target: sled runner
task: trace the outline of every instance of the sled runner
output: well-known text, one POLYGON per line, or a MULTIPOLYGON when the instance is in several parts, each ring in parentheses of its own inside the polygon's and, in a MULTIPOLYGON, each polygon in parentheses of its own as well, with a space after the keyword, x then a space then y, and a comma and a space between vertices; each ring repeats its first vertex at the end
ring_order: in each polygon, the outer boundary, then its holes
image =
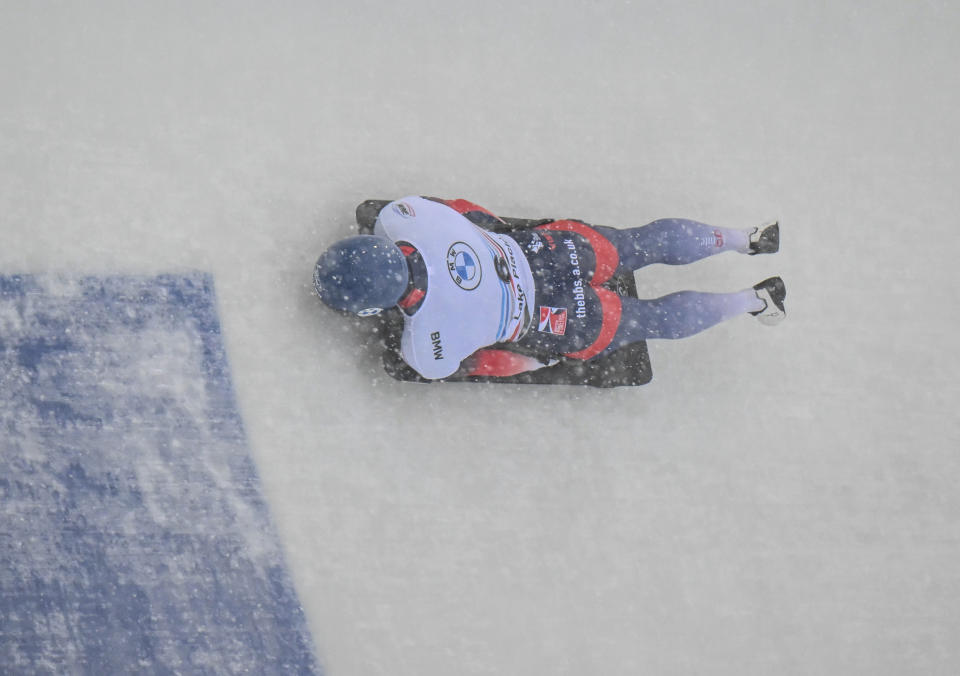
MULTIPOLYGON (((509 376, 452 376, 443 380, 449 382, 481 382, 582 385, 605 388, 647 384, 653 377, 646 341, 639 341, 623 347, 609 355, 588 361, 561 357, 558 363, 537 370, 509 376)), ((403 314, 396 307, 380 315, 384 347, 383 366, 387 373, 398 380, 414 382, 432 382, 423 378, 402 359, 400 352, 400 339, 403 327, 403 314)), ((356 218, 360 234, 373 234, 375 220, 382 209, 391 202, 387 200, 366 200, 356 208, 356 218)), ((531 228, 551 222, 552 219, 524 219, 499 217, 504 223, 488 228, 496 232, 506 232, 531 228)), ((605 286, 624 297, 637 297, 635 281, 632 271, 608 280, 605 286)))

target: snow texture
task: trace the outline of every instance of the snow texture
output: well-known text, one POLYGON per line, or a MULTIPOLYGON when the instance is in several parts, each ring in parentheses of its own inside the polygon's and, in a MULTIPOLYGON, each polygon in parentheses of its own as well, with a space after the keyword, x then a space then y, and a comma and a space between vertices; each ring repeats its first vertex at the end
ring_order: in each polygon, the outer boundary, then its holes
MULTIPOLYGON (((960 672, 960 358, 957 347, 960 232, 960 2, 605 0, 586 2, 429 0, 331 2, 327 1, 0 2, 0 273, 111 277, 208 272, 216 281, 218 311, 247 442, 321 668, 332 676, 457 676, 553 674, 952 676, 960 672), (510 217, 577 217, 596 224, 633 227, 662 217, 687 217, 726 228, 781 219, 781 253, 751 257, 728 253, 686 267, 651 266, 636 276, 641 297, 682 290, 736 291, 778 273, 786 281, 788 318, 771 329, 746 316, 685 340, 651 342, 652 383, 608 392, 562 387, 409 385, 384 376, 369 325, 326 311, 310 290, 313 263, 326 245, 355 231, 353 207, 363 200, 413 194, 463 197, 510 217)), ((60 522, 50 516, 23 546, 45 552, 61 536, 60 522)), ((130 467, 154 487, 170 472, 171 494, 193 495, 172 469, 130 467)), ((145 447, 159 433, 131 421, 131 448, 145 447)), ((194 382, 156 376, 154 386, 169 396, 194 382)), ((26 532, 7 505, 0 532, 26 532)), ((27 450, 41 464, 56 446, 39 445, 27 450)), ((150 507, 172 517, 180 508, 162 500, 150 507)), ((166 350, 187 350, 191 340, 181 336, 166 350)))

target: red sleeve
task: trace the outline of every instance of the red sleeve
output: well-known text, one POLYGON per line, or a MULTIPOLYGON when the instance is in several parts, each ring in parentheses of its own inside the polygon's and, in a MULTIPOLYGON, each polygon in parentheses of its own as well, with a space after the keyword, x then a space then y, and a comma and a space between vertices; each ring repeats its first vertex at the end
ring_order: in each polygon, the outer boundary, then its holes
POLYGON ((467 368, 467 375, 474 376, 510 376, 540 368, 545 365, 535 358, 519 354, 508 350, 496 349, 480 349, 464 361, 467 368))
POLYGON ((443 203, 457 211, 458 213, 465 214, 473 212, 479 212, 500 220, 496 215, 483 207, 464 199, 457 199, 453 200, 442 200, 443 203))
POLYGON ((445 205, 462 215, 479 227, 490 230, 505 225, 504 221, 488 210, 465 199, 457 199, 451 200, 433 197, 425 197, 428 199, 445 205))

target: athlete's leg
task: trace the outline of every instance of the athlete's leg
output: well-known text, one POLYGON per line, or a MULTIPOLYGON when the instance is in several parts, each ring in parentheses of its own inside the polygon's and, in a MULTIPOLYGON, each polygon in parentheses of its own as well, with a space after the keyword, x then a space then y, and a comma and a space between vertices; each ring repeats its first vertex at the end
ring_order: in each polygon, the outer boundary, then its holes
POLYGON ((651 300, 623 298, 620 324, 613 340, 605 352, 613 351, 627 344, 647 339, 676 339, 691 336, 724 321, 743 314, 763 311, 766 305, 753 288, 733 293, 711 293, 684 291, 651 300))
POLYGON ((625 229, 617 229, 600 226, 596 228, 615 246, 619 255, 621 267, 633 270, 655 263, 674 265, 687 264, 724 251, 750 252, 750 237, 755 228, 741 229, 720 228, 687 219, 660 219, 643 226, 625 229))

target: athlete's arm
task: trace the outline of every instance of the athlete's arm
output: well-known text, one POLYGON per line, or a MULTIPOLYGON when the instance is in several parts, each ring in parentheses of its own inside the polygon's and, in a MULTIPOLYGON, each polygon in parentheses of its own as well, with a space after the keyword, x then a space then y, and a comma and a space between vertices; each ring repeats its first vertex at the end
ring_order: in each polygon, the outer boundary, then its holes
POLYGON ((536 370, 557 363, 556 359, 552 359, 546 363, 533 357, 504 349, 485 348, 479 350, 463 361, 457 375, 468 376, 486 376, 505 377, 536 370))
POLYGON ((464 199, 457 199, 451 200, 432 197, 423 197, 426 199, 443 204, 464 216, 475 225, 484 229, 490 230, 507 225, 504 221, 488 210, 483 207, 464 199))

